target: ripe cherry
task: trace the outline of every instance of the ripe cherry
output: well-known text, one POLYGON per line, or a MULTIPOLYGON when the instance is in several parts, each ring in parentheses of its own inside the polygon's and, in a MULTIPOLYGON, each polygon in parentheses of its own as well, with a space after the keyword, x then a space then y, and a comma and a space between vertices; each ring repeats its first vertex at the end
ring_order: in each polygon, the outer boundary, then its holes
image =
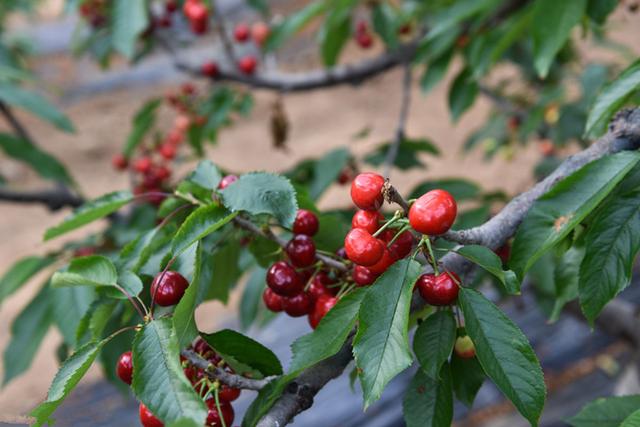
POLYGON ((165 159, 167 160, 171 160, 175 157, 177 150, 175 145, 168 143, 163 143, 158 149, 159 154, 165 159))
POLYGON ((168 179, 171 175, 171 169, 166 166, 162 165, 160 165, 152 170, 152 172, 157 180, 160 182, 162 182, 168 179))
POLYGON ((346 251, 344 247, 340 247, 336 252, 336 255, 341 258, 347 260, 348 258, 346 251))
POLYGON ((128 160, 123 154, 119 153, 113 156, 112 161, 112 165, 114 169, 122 171, 122 170, 126 170, 128 166, 128 160))
POLYGON ((370 285, 374 283, 378 276, 378 275, 372 272, 369 268, 358 265, 357 264, 354 268, 352 276, 354 281, 357 285, 361 287, 370 285))
POLYGON ((180 273, 173 271, 167 271, 165 272, 160 272, 154 279, 151 285, 151 296, 155 303, 161 306, 169 306, 177 304, 183 296, 185 291, 189 285, 189 282, 180 273))
POLYGON ((214 399, 208 399, 207 402, 209 409, 206 421, 206 426, 219 427, 223 426, 222 420, 224 420, 224 425, 230 427, 234 421, 235 415, 233 408, 231 404, 227 402, 220 402, 220 411, 219 413, 214 399))
POLYGON ((178 8, 178 4, 176 0, 167 0, 165 4, 165 9, 168 13, 172 13, 176 11, 178 8))
POLYGON ((243 43, 249 39, 250 34, 250 30, 249 26, 245 23, 240 23, 238 24, 237 24, 234 30, 234 37, 237 42, 243 43))
POLYGON ((300 293, 303 290, 304 284, 300 277, 291 265, 284 261, 278 261, 271 266, 267 272, 266 279, 267 285, 277 294, 281 296, 293 296, 300 293))
POLYGON ((374 173, 360 173, 353 181, 351 187, 351 197, 355 205, 362 210, 368 210, 375 211, 379 209, 384 201, 382 191, 384 183, 384 179, 381 175, 374 173))
POLYGON ((314 276, 311 282, 307 291, 311 297, 315 300, 319 298, 324 295, 333 295, 333 290, 327 286, 333 282, 324 272, 320 272, 314 276))
POLYGON ((461 336, 457 337, 454 346, 454 350, 457 355, 462 358, 471 358, 475 357, 476 353, 475 346, 473 342, 469 336, 465 335, 466 336, 461 336))
POLYGON ((420 197, 411 205, 409 213, 409 221, 412 228, 420 233, 428 235, 439 235, 444 233, 449 230, 455 220, 457 212, 457 206, 455 200, 451 194, 444 190, 437 189, 428 192, 420 197))
POLYGON ((290 240, 286 246, 285 250, 292 264, 297 267, 301 268, 311 266, 315 261, 316 249, 312 238, 303 234, 295 235, 293 239, 290 240))
POLYGON ((173 129, 173 130, 169 132, 166 138, 166 142, 171 144, 174 145, 180 145, 184 140, 184 133, 183 133, 176 129, 173 129))
POLYGON ((383 244, 364 229, 357 228, 352 230, 345 236, 345 250, 349 259, 350 260, 357 264, 365 266, 370 266, 375 264, 382 258, 385 248, 383 244))
POLYGON ((390 252, 386 246, 384 246, 383 254, 379 261, 372 265, 367 267, 372 273, 379 275, 383 273, 397 260, 390 252))
POLYGON ((198 337, 195 342, 193 346, 194 351, 199 354, 203 356, 206 356, 211 353, 214 353, 214 351, 211 347, 205 340, 200 337, 198 337))
POLYGON ((457 298, 459 290, 457 282, 459 283, 460 281, 457 275, 451 272, 447 273, 445 272, 435 276, 432 274, 424 274, 420 276, 417 282, 418 289, 422 297, 428 304, 436 306, 444 306, 453 304, 457 298))
POLYGON ((301 234, 309 236, 312 236, 316 234, 319 228, 319 222, 317 216, 313 212, 303 209, 299 209, 297 212, 293 227, 294 234, 301 234))
POLYGON ((232 175, 227 175, 221 179, 219 183, 217 188, 221 190, 224 189, 231 184, 239 179, 239 177, 235 175, 231 174, 232 175))
POLYGON ((253 24, 251 30, 251 34, 254 41, 258 46, 262 46, 268 37, 270 33, 270 27, 265 23, 260 21, 253 24))
POLYGON ((283 303, 283 297, 275 293, 271 288, 267 287, 263 292, 263 301, 268 309, 273 312, 280 312, 284 310, 283 303))
POLYGON ((413 234, 408 230, 406 230, 397 237, 395 241, 388 246, 390 252, 396 259, 400 259, 404 258, 409 255, 413 247, 415 240, 413 234))
POLYGON ((151 158, 145 156, 140 158, 136 159, 133 165, 134 170, 140 173, 145 173, 149 172, 153 165, 151 158))
POLYGON ((157 418, 153 414, 143 403, 140 403, 139 410, 139 415, 140 421, 143 427, 164 427, 164 424, 157 418))
POLYGON ((239 69, 245 74, 246 74, 250 75, 254 73, 257 66, 257 61, 255 57, 250 55, 248 55, 243 57, 239 60, 238 65, 239 69))
POLYGON ((370 33, 366 32, 364 32, 356 35, 356 41, 361 48, 366 49, 370 48, 373 44, 373 38, 370 33))
POLYGON ((217 63, 213 61, 208 61, 210 62, 205 62, 201 67, 201 71, 203 75, 214 78, 218 76, 219 69, 217 63))
POLYGON ((219 395, 219 400, 222 402, 230 402, 234 401, 238 399, 241 393, 241 389, 235 388, 230 387, 226 385, 221 385, 218 391, 219 395))
POLYGON ((83 257, 93 255, 96 253, 96 248, 92 246, 84 246, 78 248, 74 250, 73 256, 76 257, 83 257))
POLYGON ((309 313, 313 308, 313 299, 305 292, 300 292, 299 294, 289 297, 283 299, 283 303, 284 311, 289 315, 293 317, 300 317, 305 315, 309 313))
POLYGON ((321 297, 316 301, 314 306, 312 310, 309 314, 308 319, 310 325, 314 330, 325 315, 338 303, 338 298, 326 295, 321 297))
POLYGON ((511 249, 509 242, 507 242, 494 251, 500 258, 503 264, 507 264, 510 257, 511 249))
POLYGON ((407 35, 411 33, 413 29, 413 25, 409 22, 404 24, 398 29, 398 33, 402 35, 407 35))
POLYGON ((385 219, 380 213, 376 211, 372 211, 358 210, 352 218, 352 228, 362 228, 366 230, 371 234, 376 232, 380 226, 380 221, 385 219))
POLYGON ((132 354, 131 350, 126 352, 122 353, 118 360, 116 368, 116 372, 119 378, 125 383, 129 385, 131 384, 133 371, 132 354))

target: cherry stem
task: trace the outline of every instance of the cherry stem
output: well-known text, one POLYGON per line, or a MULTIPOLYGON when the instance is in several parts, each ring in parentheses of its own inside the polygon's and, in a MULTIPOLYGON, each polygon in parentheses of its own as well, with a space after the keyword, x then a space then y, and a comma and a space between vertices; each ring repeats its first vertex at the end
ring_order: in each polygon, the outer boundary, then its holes
POLYGON ((422 240, 427 248, 429 256, 428 259, 432 266, 435 274, 438 276, 439 272, 436 259, 432 248, 431 243, 429 236, 423 236, 422 240))
POLYGON ((219 391, 217 387, 216 386, 214 393, 214 397, 216 405, 217 410, 223 427, 227 427, 225 422, 220 403, 219 398, 219 391))
POLYGON ((393 217, 388 221, 371 236, 375 237, 379 236, 382 232, 390 226, 392 225, 402 217, 402 212, 400 211, 396 211, 393 217))
POLYGON ((145 311, 145 313, 144 314, 141 309, 135 301, 131 294, 124 289, 124 288, 117 284, 114 284, 114 287, 119 290, 119 291, 125 295, 134 308, 138 313, 143 321, 144 321, 146 317, 145 314, 146 312, 148 315, 148 312, 145 305, 141 304, 145 311))
POLYGON ((410 229, 411 229, 411 226, 409 225, 405 225, 400 229, 388 243, 387 246, 389 246, 393 244, 399 237, 401 234, 410 229))
POLYGON ((345 286, 340 290, 336 296, 338 299, 349 293, 358 285, 354 284, 356 283, 348 284, 348 282, 345 282, 345 286))

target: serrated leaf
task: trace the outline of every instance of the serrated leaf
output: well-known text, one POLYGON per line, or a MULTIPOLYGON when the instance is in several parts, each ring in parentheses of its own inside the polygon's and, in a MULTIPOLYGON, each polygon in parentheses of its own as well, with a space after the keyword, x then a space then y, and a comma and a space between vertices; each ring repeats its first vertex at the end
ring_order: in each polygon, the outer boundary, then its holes
POLYGON ((484 246, 476 245, 467 245, 455 250, 458 254, 471 261, 496 277, 503 285, 508 293, 513 295, 520 294, 520 283, 514 272, 510 270, 504 271, 502 268, 502 261, 494 252, 484 246))
POLYGON ((450 427, 453 419, 453 401, 450 369, 448 364, 445 364, 437 375, 440 379, 429 378, 422 370, 418 370, 412 380, 403 398, 403 410, 404 418, 407 427, 450 427))
POLYGON ((453 121, 457 121, 462 115, 474 102, 479 92, 479 88, 477 82, 472 77, 472 71, 468 68, 463 70, 456 76, 449 89, 448 102, 450 111, 453 121))
POLYGON ((10 83, 0 82, 0 100, 10 105, 24 109, 47 121, 63 131, 70 132, 74 132, 74 128, 68 117, 46 99, 38 94, 24 89, 14 84, 10 83))
POLYGON ((579 273, 580 265, 584 257, 585 249, 583 246, 576 246, 574 245, 559 259, 555 266, 554 274, 555 294, 553 309, 549 317, 549 321, 554 322, 558 320, 564 305, 578 297, 578 291, 579 273))
POLYGON ((144 139, 144 138, 155 122, 158 108, 162 105, 162 99, 154 99, 148 101, 138 110, 133 119, 132 124, 132 129, 129 134, 123 150, 124 155, 128 158, 131 157, 136 149, 144 139))
POLYGON ((640 407, 640 395, 630 395, 628 396, 621 396, 604 398, 600 398, 588 404, 575 416, 567 420, 567 423, 574 427, 620 427, 620 424, 640 407))
POLYGON ((274 216, 282 226, 289 228, 293 225, 297 211, 297 204, 295 191, 289 180, 282 176, 261 172, 244 174, 235 182, 226 187, 221 193, 226 207, 232 211, 245 211, 253 215, 266 214, 274 216))
POLYGON ((93 302, 80 321, 76 330, 76 343, 83 343, 83 339, 87 334, 90 341, 98 340, 102 338, 102 334, 110 319, 113 314, 117 304, 117 301, 109 300, 97 300, 93 302))
POLYGON ((405 259, 397 262, 380 276, 364 297, 359 314, 359 326, 353 349, 356 365, 361 369, 360 378, 363 390, 365 408, 378 399, 387 383, 398 374, 411 365, 413 358, 410 351, 407 332, 413 286, 420 273, 421 267, 416 261, 405 259))
POLYGON ((453 389, 457 399, 468 407, 471 407, 475 398, 485 379, 485 375, 477 359, 478 358, 461 358, 454 353, 451 358, 451 368, 453 389))
POLYGON ((631 94, 640 90, 640 60, 637 60, 626 69, 613 81, 605 86, 597 96, 589 112, 584 131, 585 136, 595 136, 604 131, 609 120, 627 101, 631 94))
POLYGON ((10 157, 27 164, 44 179, 62 182, 71 185, 73 181, 63 164, 50 154, 24 140, 4 133, 0 133, 0 148, 10 157))
POLYGON ((133 58, 136 51, 136 45, 139 37, 149 24, 149 20, 146 0, 115 0, 113 6, 113 34, 112 42, 114 48, 129 59, 133 58))
POLYGON ((55 258, 46 256, 27 256, 14 263, 6 273, 0 279, 0 303, 7 297, 19 289, 41 270, 52 264, 55 260, 55 258))
POLYGON ((82 319, 96 297, 94 289, 87 287, 65 287, 63 288, 53 289, 49 297, 53 315, 53 320, 63 336, 65 342, 70 346, 74 346, 76 338, 76 331, 82 319))
POLYGON ((117 284, 118 276, 116 268, 108 258, 98 255, 85 256, 87 257, 74 258, 66 270, 57 272, 52 277, 52 286, 55 288, 71 286, 111 287, 117 284))
POLYGON ((215 276, 215 280, 212 279, 212 285, 208 286, 208 290, 205 299, 216 299, 221 301, 226 304, 228 301, 230 289, 236 284, 243 272, 240 268, 239 261, 241 253, 241 249, 238 241, 229 241, 217 249, 209 258, 209 262, 212 271, 215 276))
POLYGON ((624 420, 620 425, 620 427, 640 427, 640 409, 638 410, 637 410, 631 414, 626 418, 624 420))
MULTIPOLYGON (((431 141, 424 139, 407 139, 401 141, 399 145, 394 165, 400 169, 405 170, 416 167, 421 168, 425 167, 424 163, 420 161, 418 155, 422 153, 428 153, 435 156, 441 155, 438 149, 431 141)), ((364 159, 366 162, 375 166, 379 166, 383 164, 386 158, 387 153, 390 147, 391 143, 386 143, 381 145, 364 159)))
POLYGON ((537 426, 540 415, 545 402, 546 392, 543 374, 537 358, 526 337, 518 327, 497 307, 476 290, 462 287, 459 293, 458 301, 464 315, 466 331, 475 344, 477 357, 484 371, 502 392, 514 405, 523 416, 529 421, 532 426, 537 426))
POLYGON ((543 78, 546 77, 554 58, 567 41, 574 26, 578 24, 582 18, 586 10, 587 0, 576 0, 559 2, 552 0, 540 0, 535 3, 532 28, 534 63, 538 75, 543 78))
POLYGON ((307 6, 288 16, 280 23, 271 29, 271 32, 265 44, 264 51, 273 51, 277 49, 288 39, 300 30, 314 18, 325 12, 327 5, 324 1, 310 2, 307 6))
POLYGON ((44 240, 46 241, 64 234, 108 215, 116 211, 133 200, 133 194, 129 191, 119 191, 110 193, 86 203, 78 208, 59 225, 49 228, 45 233, 44 240))
POLYGON ((229 357, 258 371, 264 376, 278 375, 282 374, 282 366, 276 355, 270 350, 258 342, 238 332, 229 329, 225 329, 212 334, 205 334, 201 336, 226 360, 229 357))
POLYGON ((148 407, 153 414, 165 423, 173 422, 183 418, 188 418, 203 425, 207 412, 204 403, 192 388, 190 383, 184 374, 180 362, 178 341, 170 318, 156 319, 148 323, 137 333, 133 343, 133 377, 132 388, 137 398, 148 407))
POLYGON ((239 212, 230 213, 222 207, 217 205, 207 205, 197 209, 188 216, 177 231, 172 242, 172 251, 174 256, 179 254, 199 240, 216 231, 228 223, 236 217, 239 212))
POLYGON ((341 172, 347 164, 351 156, 349 150, 345 148, 339 148, 329 152, 322 158, 314 162, 313 167, 313 179, 310 184, 309 189, 309 194, 313 200, 317 200, 330 185, 334 183, 341 172))
POLYGON ((340 350, 356 323, 360 306, 369 288, 360 288, 341 299, 322 319, 314 331, 298 338, 291 345, 293 355, 290 367, 290 373, 298 372, 334 355, 340 350))
POLYGON ((429 378, 436 379, 443 365, 448 359, 453 349, 456 338, 456 322, 452 312, 449 310, 443 310, 432 314, 419 325, 414 336, 413 344, 413 348, 422 370, 429 378))
POLYGON ((318 33, 318 39, 321 54, 324 65, 328 67, 335 65, 342 50, 351 35, 351 9, 343 7, 334 7, 330 14, 329 13, 318 33))
POLYGON ((198 164, 195 170, 189 175, 188 180, 208 190, 215 190, 222 179, 222 174, 215 164, 209 160, 201 160, 198 164))
POLYGON ((636 152, 623 152, 598 159, 588 164, 556 184, 551 190, 537 200, 527 214, 518 230, 513 244, 510 262, 510 266, 520 279, 526 273, 539 257, 559 242, 596 207, 625 175, 637 164, 640 157, 636 152))
POLYGON ((245 286, 240 303, 240 323, 243 330, 249 329, 256 319, 258 315, 262 299, 262 295, 266 285, 265 284, 266 270, 263 268, 255 268, 252 273, 245 286))

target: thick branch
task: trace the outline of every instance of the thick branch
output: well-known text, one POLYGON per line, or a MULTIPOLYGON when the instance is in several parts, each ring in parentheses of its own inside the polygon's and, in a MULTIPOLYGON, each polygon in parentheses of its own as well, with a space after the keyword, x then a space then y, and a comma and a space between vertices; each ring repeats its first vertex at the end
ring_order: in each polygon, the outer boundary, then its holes
POLYGON ((58 210, 64 207, 77 207, 83 204, 84 200, 80 197, 70 192, 67 187, 62 186, 52 190, 30 191, 22 191, 10 190, 0 186, 0 200, 18 203, 29 204, 44 204, 49 210, 54 211, 58 210))

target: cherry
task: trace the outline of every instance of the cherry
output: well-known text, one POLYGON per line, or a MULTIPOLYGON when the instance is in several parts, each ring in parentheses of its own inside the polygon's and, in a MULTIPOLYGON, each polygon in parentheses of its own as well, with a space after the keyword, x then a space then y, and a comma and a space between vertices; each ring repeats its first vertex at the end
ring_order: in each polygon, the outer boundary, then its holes
POLYGON ((346 251, 344 247, 340 247, 336 252, 336 255, 341 258, 347 260, 348 258, 346 251))
POLYGON ((197 368, 196 368, 192 366, 188 366, 183 368, 183 372, 186 377, 192 384, 196 382, 195 381, 197 374, 197 368))
POLYGON ((507 242, 494 251, 500 258, 501 259, 503 264, 507 264, 510 257, 511 249, 511 245, 507 242))
POLYGON ((267 287, 263 293, 263 300, 267 309, 273 312, 280 312, 284 310, 283 303, 283 297, 275 293, 271 288, 267 287))
POLYGON ((456 281, 461 282, 455 273, 450 272, 448 273, 442 273, 437 276, 430 274, 424 274, 419 277, 417 283, 418 289, 422 297, 428 304, 436 306, 444 306, 453 304, 456 300, 458 295, 459 289, 456 281))
POLYGON ((338 303, 338 298, 326 295, 319 298, 316 302, 312 310, 309 314, 308 319, 310 325, 313 329, 317 329, 316 328, 324 316, 338 303))
POLYGON ((176 11, 178 8, 178 4, 176 0, 167 0, 165 4, 165 9, 168 13, 172 13, 176 11))
POLYGON ((76 249, 75 249, 74 253, 74 257, 83 257, 93 255, 96 253, 96 248, 91 246, 83 246, 76 249))
POLYGON ((128 160, 123 154, 119 153, 113 156, 112 161, 112 165, 114 169, 122 171, 122 170, 126 170, 128 166, 128 160))
POLYGON ((257 61, 255 57, 250 55, 248 55, 243 57, 239 60, 238 65, 239 69, 245 74, 249 75, 253 74, 255 70, 257 65, 257 61))
POLYGON ((413 247, 415 240, 413 235, 410 231, 406 230, 401 233, 394 242, 389 245, 389 250, 392 255, 397 259, 402 259, 409 255, 413 247))
POLYGON ((139 416, 141 424, 145 427, 164 427, 164 424, 160 420, 156 418, 150 410, 142 403, 140 403, 139 410, 139 416))
POLYGON ((171 175, 171 169, 165 166, 161 165, 153 169, 153 173, 156 179, 161 182, 167 180, 171 175))
POLYGON ((267 285, 277 294, 281 296, 293 296, 300 293, 303 290, 304 284, 300 277, 291 265, 284 261, 278 261, 271 266, 267 272, 266 279, 267 285))
POLYGON ((230 402, 234 401, 238 399, 241 393, 241 389, 235 388, 230 387, 226 385, 221 385, 218 391, 219 395, 219 400, 222 402, 230 402))
POLYGON ((234 37, 236 41, 242 43, 246 42, 249 38, 250 34, 250 30, 249 26, 245 23, 241 23, 237 24, 234 30, 234 37))
POLYGON ((303 209, 299 209, 296 214, 296 217, 294 222, 293 229, 294 234, 312 236, 316 234, 319 228, 319 222, 317 216, 313 212, 303 209))
POLYGON ((379 209, 384 201, 382 193, 382 189, 384 184, 384 179, 381 175, 374 173, 361 173, 354 178, 351 187, 351 197, 355 205, 362 210, 369 210, 374 211, 379 209))
POLYGON ((365 230, 360 228, 350 230, 345 239, 345 250, 349 259, 350 260, 357 264, 365 266, 370 266, 375 264, 383 257, 385 246, 377 239, 365 230))
POLYGON ((194 351, 199 354, 203 356, 205 356, 209 353, 214 353, 214 351, 211 347, 205 340, 200 337, 198 337, 195 342, 193 346, 194 351))
POLYGON ((376 232, 380 226, 379 222, 385 218, 378 212, 374 211, 358 210, 352 218, 352 228, 362 228, 366 230, 372 234, 376 232))
POLYGON ((348 167, 344 167, 338 176, 337 180, 338 184, 343 185, 344 185, 350 182, 352 178, 352 172, 351 168, 348 167))
POLYGON ((361 48, 366 49, 370 48, 373 44, 373 39, 370 33, 366 32, 364 32, 356 35, 356 41, 361 48))
POLYGON ((230 427, 234 421, 235 415, 233 408, 230 403, 226 402, 220 402, 220 409, 219 413, 214 399, 208 399, 207 402, 209 409, 206 421, 206 426, 219 427, 223 426, 222 420, 224 420, 224 425, 230 427), (221 418, 220 412, 221 412, 222 416, 221 418))
POLYGON ((316 248, 312 238, 303 234, 295 235, 293 239, 290 240, 286 246, 285 250, 293 265, 300 268, 312 265, 315 261, 316 248))
POLYGON ((131 385, 133 372, 132 355, 132 351, 127 351, 122 353, 118 360, 116 367, 116 372, 118 377, 126 384, 131 385))
POLYGON ((170 132, 169 132, 166 138, 166 142, 173 145, 179 145, 183 142, 184 138, 184 134, 176 129, 174 129, 170 132))
POLYGON ((475 346, 473 342, 469 336, 465 335, 466 336, 461 336, 457 337, 454 346, 454 350, 457 355, 462 358, 471 358, 475 357, 476 353, 475 346))
POLYGON ((134 170, 140 173, 145 173, 149 172, 153 165, 151 158, 145 156, 140 158, 136 159, 133 165, 134 170))
POLYGON ((219 183, 217 188, 221 190, 224 189, 234 182, 238 180, 239 178, 238 176, 231 174, 223 177, 219 183))
POLYGON ((166 14, 161 16, 156 20, 156 25, 161 28, 167 28, 171 27, 172 23, 170 15, 166 14))
POLYGON ((390 252, 388 248, 384 246, 383 254, 379 261, 372 265, 367 268, 373 273, 379 275, 383 273, 397 260, 390 252))
POLYGON ((374 283, 378 276, 378 275, 372 272, 369 268, 358 265, 357 264, 354 268, 352 276, 354 281, 357 285, 361 287, 370 285, 374 283))
POLYGON ((305 315, 309 313, 313 308, 313 299, 305 292, 301 292, 296 295, 283 299, 283 303, 284 311, 289 315, 293 317, 300 317, 305 315))
POLYGON ((175 129, 176 129, 182 133, 186 132, 190 127, 191 125, 191 121, 190 117, 184 114, 181 114, 176 117, 174 121, 174 125, 175 129))
POLYGON ((320 272, 315 275, 313 279, 309 285, 308 292, 311 297, 315 300, 319 298, 324 295, 332 295, 334 291, 327 286, 333 282, 324 272, 320 272))
POLYGON ((262 46, 268 37, 270 33, 270 27, 265 23, 260 21, 253 24, 251 30, 251 34, 254 41, 258 46, 262 46))
POLYGON ((167 271, 165 272, 160 272, 154 279, 151 285, 151 296, 155 303, 161 306, 169 306, 177 304, 183 296, 186 289, 189 285, 189 282, 180 273, 173 271, 167 271))
POLYGON ((550 139, 545 139, 541 141, 539 145, 540 151, 543 156, 548 157, 553 156, 555 153, 555 147, 553 143, 550 139))
POLYGON ((187 95, 192 95, 196 93, 196 89, 193 83, 189 82, 186 82, 182 84, 181 89, 182 94, 187 95))
POLYGON ((449 230, 455 220, 457 212, 457 206, 455 200, 451 194, 444 190, 437 189, 428 192, 420 197, 411 205, 409 213, 409 222, 413 229, 423 234, 430 235, 439 235, 444 233, 449 230))
POLYGON ((398 33, 402 35, 407 35, 411 33, 413 28, 412 24, 410 23, 411 22, 403 24, 398 30, 398 33))
POLYGON ((161 156, 165 159, 167 160, 171 160, 175 157, 176 153, 177 150, 175 145, 168 143, 163 143, 163 144, 159 146, 158 151, 161 156))
POLYGON ((367 21, 363 20, 361 20, 356 23, 356 34, 364 33, 369 31, 369 27, 367 21))
POLYGON ((201 67, 201 71, 203 75, 213 78, 218 76, 219 70, 217 63, 213 61, 208 61, 210 62, 205 62, 201 67))

